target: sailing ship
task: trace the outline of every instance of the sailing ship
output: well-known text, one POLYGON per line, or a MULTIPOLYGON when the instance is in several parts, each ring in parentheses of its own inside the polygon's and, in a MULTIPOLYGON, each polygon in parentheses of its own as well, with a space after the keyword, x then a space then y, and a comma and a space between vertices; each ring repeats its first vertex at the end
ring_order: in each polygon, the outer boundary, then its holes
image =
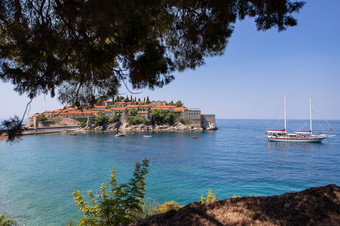
POLYGON ((326 134, 313 134, 312 123, 312 101, 310 96, 310 100, 310 129, 307 131, 295 131, 292 133, 288 133, 287 130, 287 122, 286 101, 286 97, 284 94, 284 129, 280 130, 274 130, 270 129, 266 131, 266 134, 269 141, 278 142, 291 142, 312 143, 321 143, 324 139, 328 137, 328 135, 326 134))

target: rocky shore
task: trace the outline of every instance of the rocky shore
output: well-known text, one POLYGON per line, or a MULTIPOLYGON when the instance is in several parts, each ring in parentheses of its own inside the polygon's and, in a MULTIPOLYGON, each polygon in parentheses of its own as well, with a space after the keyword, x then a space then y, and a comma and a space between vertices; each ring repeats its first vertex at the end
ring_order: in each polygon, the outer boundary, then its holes
POLYGON ((91 126, 93 127, 87 126, 83 130, 90 130, 99 131, 103 130, 116 131, 124 132, 137 131, 135 132, 142 131, 193 131, 212 130, 217 130, 216 124, 209 124, 208 127, 197 127, 199 128, 189 125, 185 125, 180 122, 178 122, 174 125, 146 125, 142 124, 136 125, 130 125, 127 121, 123 122, 119 121, 117 123, 111 124, 107 126, 91 126))
POLYGON ((140 220, 130 225, 140 226, 143 225, 340 225, 340 187, 336 185, 327 185, 327 186, 311 188, 300 192, 292 193, 286 193, 278 196, 260 197, 251 197, 231 198, 207 204, 202 204, 199 202, 192 203, 178 210, 172 210, 165 213, 152 216, 146 219, 140 220))

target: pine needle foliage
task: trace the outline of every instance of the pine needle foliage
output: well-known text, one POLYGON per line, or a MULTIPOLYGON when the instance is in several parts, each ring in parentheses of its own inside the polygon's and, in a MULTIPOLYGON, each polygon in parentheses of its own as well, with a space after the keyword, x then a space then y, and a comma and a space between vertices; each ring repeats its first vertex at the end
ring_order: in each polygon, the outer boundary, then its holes
POLYGON ((126 183, 119 184, 116 178, 116 169, 112 167, 111 171, 110 180, 108 184, 103 183, 100 189, 101 193, 98 201, 92 191, 88 191, 88 196, 91 201, 90 202, 86 202, 83 195, 81 195, 79 190, 74 191, 73 194, 77 207, 78 205, 83 214, 79 221, 79 225, 116 225, 132 223, 142 211, 143 199, 146 193, 145 179, 148 172, 148 166, 149 164, 147 158, 141 163, 136 163, 135 170, 132 178, 126 183))

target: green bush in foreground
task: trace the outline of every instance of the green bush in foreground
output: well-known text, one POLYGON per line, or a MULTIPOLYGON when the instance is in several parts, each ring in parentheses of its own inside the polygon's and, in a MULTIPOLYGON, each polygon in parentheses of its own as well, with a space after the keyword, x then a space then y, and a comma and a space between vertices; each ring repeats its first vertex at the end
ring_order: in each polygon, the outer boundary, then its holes
POLYGON ((212 202, 217 201, 217 195, 213 193, 211 187, 208 191, 207 196, 205 199, 203 194, 201 197, 201 201, 202 205, 204 203, 208 203, 212 202))
POLYGON ((177 202, 173 201, 169 201, 171 202, 166 202, 162 204, 157 206, 157 212, 160 213, 164 213, 169 211, 170 210, 177 210, 181 208, 182 207, 184 206, 180 206, 177 202))
POLYGON ((0 226, 15 226, 17 225, 16 221, 12 219, 8 219, 6 215, 5 214, 1 214, 3 215, 0 215, 0 226))
POLYGON ((74 191, 73 194, 76 204, 84 214, 79 221, 79 225, 111 225, 128 224, 133 222, 138 219, 142 211, 143 199, 146 193, 145 179, 148 172, 147 168, 148 166, 148 160, 144 159, 142 164, 136 162, 135 170, 133 176, 128 183, 118 184, 116 178, 116 169, 112 167, 110 178, 110 182, 107 184, 103 183, 100 189, 101 193, 99 202, 92 192, 93 191, 88 191, 88 196, 91 201, 89 202, 84 201, 83 195, 81 195, 79 190, 74 191), (107 192, 106 190, 109 185, 110 192, 107 192))

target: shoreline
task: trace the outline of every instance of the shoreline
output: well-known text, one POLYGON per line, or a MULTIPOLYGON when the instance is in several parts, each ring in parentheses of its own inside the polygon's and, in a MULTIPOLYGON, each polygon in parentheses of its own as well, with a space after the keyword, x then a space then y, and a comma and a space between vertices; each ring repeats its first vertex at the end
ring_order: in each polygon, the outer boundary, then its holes
MULTIPOLYGON (((219 129, 211 129, 205 130, 201 128, 188 128, 182 129, 174 128, 173 126, 169 127, 168 126, 159 128, 156 127, 151 129, 149 128, 139 128, 131 127, 133 128, 107 129, 94 129, 96 128, 88 129, 85 128, 74 126, 70 127, 51 127, 32 129, 23 129, 21 136, 26 136, 35 135, 58 134, 71 134, 75 133, 75 134, 83 132, 109 132, 125 134, 132 133, 137 133, 160 132, 193 132, 214 131, 219 129)), ((8 136, 6 135, 0 135, 0 141, 7 140, 8 136)))

